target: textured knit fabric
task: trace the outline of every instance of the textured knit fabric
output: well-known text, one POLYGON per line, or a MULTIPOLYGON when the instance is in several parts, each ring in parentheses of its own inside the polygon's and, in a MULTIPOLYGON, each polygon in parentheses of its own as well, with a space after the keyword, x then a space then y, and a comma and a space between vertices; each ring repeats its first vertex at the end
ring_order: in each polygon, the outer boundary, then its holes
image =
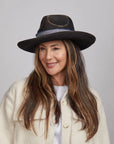
MULTIPOLYGON (((25 85, 25 81, 26 79, 18 81, 12 84, 12 85, 5 94, 0 105, 0 144, 53 144, 54 142, 55 126, 55 121, 54 123, 55 117, 53 108, 53 104, 51 104, 50 114, 49 119, 48 135, 47 139, 45 139, 45 135, 46 127, 45 122, 46 124, 46 110, 44 109, 43 108, 42 115, 41 114, 42 107, 39 106, 39 107, 35 114, 33 121, 36 133, 36 135, 32 129, 28 130, 24 127, 23 126, 24 121, 22 117, 20 117, 20 121, 17 120, 18 111, 24 99, 23 96, 23 89, 25 85)), ((92 89, 90 89, 91 91, 95 96, 97 103, 98 107, 99 121, 99 125, 97 133, 87 142, 86 141, 86 133, 84 130, 80 130, 82 126, 82 124, 79 120, 77 123, 77 117, 73 110, 71 108, 67 100, 67 90, 64 94, 60 102, 62 116, 61 114, 61 138, 61 144, 110 144, 107 126, 105 114, 103 106, 100 98, 98 94, 92 89)))

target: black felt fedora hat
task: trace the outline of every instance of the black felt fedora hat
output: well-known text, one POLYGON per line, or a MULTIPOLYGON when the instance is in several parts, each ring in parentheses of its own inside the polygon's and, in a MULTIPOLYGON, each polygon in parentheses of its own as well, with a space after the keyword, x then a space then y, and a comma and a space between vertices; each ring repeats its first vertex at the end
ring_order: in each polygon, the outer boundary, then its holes
POLYGON ((80 50, 81 50, 85 49, 92 45, 95 41, 96 40, 95 36, 89 33, 80 31, 75 31, 73 23, 70 17, 65 15, 48 15, 43 17, 41 22, 40 27, 37 32, 36 37, 29 39, 28 39, 18 42, 18 47, 26 51, 34 53, 36 48, 38 44, 49 41, 58 40, 71 40, 79 46, 80 50))

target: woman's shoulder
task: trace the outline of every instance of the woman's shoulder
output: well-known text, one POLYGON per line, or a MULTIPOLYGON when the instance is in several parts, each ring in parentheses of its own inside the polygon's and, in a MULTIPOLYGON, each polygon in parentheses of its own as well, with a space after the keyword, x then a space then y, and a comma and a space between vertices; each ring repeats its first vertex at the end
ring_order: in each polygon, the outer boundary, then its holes
POLYGON ((9 88, 10 89, 18 89, 24 86, 27 78, 22 78, 24 79, 20 79, 13 82, 9 88))
POLYGON ((23 96, 23 89, 25 86, 26 78, 22 78, 24 79, 17 80, 11 84, 7 91, 5 93, 0 103, 0 112, 3 114, 5 111, 5 115, 7 111, 7 114, 11 116, 12 115, 13 120, 17 120, 17 116, 18 110, 23 101, 24 97, 23 96))
POLYGON ((99 99, 100 97, 98 93, 95 89, 90 87, 91 88, 89 88, 91 93, 93 94, 96 99, 99 99))
POLYGON ((97 104, 97 106, 99 113, 103 110, 104 112, 104 108, 103 105, 102 100, 98 93, 95 89, 91 88, 90 89, 90 90, 94 96, 96 100, 97 104))
POLYGON ((25 83, 27 78, 22 78, 24 79, 17 80, 11 84, 7 91, 5 93, 2 99, 1 104, 2 106, 4 103, 4 107, 6 107, 6 110, 8 108, 7 105, 11 105, 9 106, 13 108, 12 109, 14 108, 14 113, 17 112, 17 111, 23 100, 23 90, 25 86, 25 83))
POLYGON ((22 78, 24 79, 17 80, 12 83, 5 93, 3 97, 3 99, 7 99, 5 100, 9 99, 12 100, 16 99, 19 95, 22 95, 22 92, 25 85, 26 79, 27 78, 22 78))

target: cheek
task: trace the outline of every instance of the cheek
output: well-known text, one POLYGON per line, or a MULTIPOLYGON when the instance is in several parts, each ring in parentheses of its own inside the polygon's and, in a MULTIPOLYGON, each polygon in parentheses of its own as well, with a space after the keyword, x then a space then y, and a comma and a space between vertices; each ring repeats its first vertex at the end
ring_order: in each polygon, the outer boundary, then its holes
POLYGON ((39 56, 39 60, 42 66, 45 68, 44 58, 40 55, 39 56))
POLYGON ((62 61, 66 62, 67 61, 67 57, 66 53, 60 53, 62 54, 58 55, 59 60, 62 61))
POLYGON ((44 55, 40 53, 39 55, 39 59, 41 62, 41 64, 44 58, 44 55))

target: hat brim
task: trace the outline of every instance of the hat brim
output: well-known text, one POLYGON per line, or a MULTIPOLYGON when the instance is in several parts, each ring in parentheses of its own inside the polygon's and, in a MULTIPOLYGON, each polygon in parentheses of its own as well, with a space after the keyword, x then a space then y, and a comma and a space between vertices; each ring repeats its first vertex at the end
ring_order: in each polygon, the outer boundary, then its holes
POLYGON ((18 42, 18 47, 24 50, 29 52, 34 53, 37 46, 42 43, 44 42, 56 40, 71 40, 77 44, 79 46, 80 50, 83 50, 89 47, 94 43, 96 39, 94 35, 91 34, 86 32, 76 31, 66 31, 62 32, 58 32, 45 35, 34 38, 29 39, 18 42))

